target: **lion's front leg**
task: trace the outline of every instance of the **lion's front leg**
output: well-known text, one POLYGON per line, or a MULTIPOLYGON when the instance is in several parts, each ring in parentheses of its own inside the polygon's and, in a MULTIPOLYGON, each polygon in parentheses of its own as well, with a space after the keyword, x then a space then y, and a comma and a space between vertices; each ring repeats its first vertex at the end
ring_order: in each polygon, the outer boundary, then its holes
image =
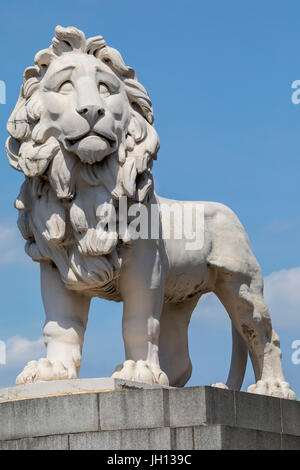
POLYGON ((124 265, 120 281, 120 288, 124 304, 123 319, 122 326, 126 360, 122 365, 118 366, 112 376, 128 380, 154 384, 169 385, 168 376, 160 368, 158 353, 158 345, 160 326, 160 318, 164 295, 164 265, 161 254, 156 242, 151 240, 139 240, 134 245, 124 265))
POLYGON ((69 290, 64 286, 57 269, 47 262, 41 262, 41 288, 46 317, 44 328, 44 339, 47 350, 47 357, 39 360, 29 362, 22 372, 17 378, 16 383, 18 384, 67 379, 74 379, 78 377, 81 360, 81 354, 90 303, 90 298, 69 290))

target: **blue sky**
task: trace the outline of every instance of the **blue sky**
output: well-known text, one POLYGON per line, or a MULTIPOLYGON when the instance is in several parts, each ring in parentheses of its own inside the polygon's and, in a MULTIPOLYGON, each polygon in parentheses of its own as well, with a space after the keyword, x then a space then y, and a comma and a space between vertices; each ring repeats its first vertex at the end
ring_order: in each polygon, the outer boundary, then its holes
MULTIPOLYGON (((156 127, 160 136, 161 148, 154 170, 157 192, 166 197, 191 200, 215 200, 229 205, 238 215, 245 226, 266 279, 266 294, 274 324, 281 338, 286 377, 300 397, 300 367, 291 363, 291 343, 300 337, 300 268, 299 250, 300 228, 299 197, 300 145, 300 107, 291 103, 292 82, 300 78, 300 3, 292 0, 288 2, 221 0, 150 1, 134 0, 107 2, 101 0, 40 2, 31 0, 2 3, 0 16, 1 52, 0 80, 5 81, 7 89, 6 105, 0 104, 0 275, 1 296, 0 317, 0 338, 8 343, 8 364, 0 366, 0 386, 12 385, 15 377, 26 361, 39 356, 42 345, 40 340, 43 321, 43 310, 40 297, 38 265, 26 259, 21 238, 16 229, 16 211, 13 206, 23 176, 10 168, 6 159, 4 145, 7 136, 5 125, 18 96, 23 70, 32 63, 36 52, 50 45, 56 24, 73 25, 83 30, 87 37, 102 34, 109 45, 120 50, 126 63, 134 67, 140 80, 148 91, 154 106, 156 127)), ((225 312, 214 299, 207 297, 199 303, 190 327, 190 343, 194 369, 190 384, 195 385, 225 380, 229 365, 231 344, 230 324, 225 312)), ((121 305, 93 299, 81 373, 81 377, 108 376, 124 356, 121 338, 121 305)), ((245 379, 245 387, 254 380, 250 368, 245 379)))

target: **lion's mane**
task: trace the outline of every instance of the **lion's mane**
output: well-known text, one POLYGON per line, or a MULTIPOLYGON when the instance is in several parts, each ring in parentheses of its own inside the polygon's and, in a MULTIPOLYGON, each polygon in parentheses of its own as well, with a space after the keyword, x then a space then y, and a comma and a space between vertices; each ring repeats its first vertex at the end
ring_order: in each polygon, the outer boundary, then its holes
POLYGON ((86 289, 89 293, 97 295, 100 287, 102 297, 117 299, 116 290, 112 281, 118 277, 120 270, 120 260, 118 248, 122 241, 117 233, 112 233, 104 225, 100 231, 96 212, 99 205, 106 204, 117 209, 120 197, 127 196, 131 201, 142 202, 150 198, 153 191, 152 164, 159 148, 159 140, 153 125, 153 111, 151 102, 145 88, 139 83, 134 70, 130 67, 126 66, 119 52, 107 45, 101 36, 86 39, 84 33, 73 27, 64 28, 57 25, 52 45, 47 49, 39 52, 35 58, 35 66, 29 67, 25 70, 19 98, 6 127, 11 137, 7 138, 6 148, 9 161, 13 168, 24 173, 26 178, 14 205, 19 210, 18 225, 21 232, 26 241, 25 250, 32 259, 39 262, 43 260, 52 261, 58 269, 62 279, 66 286, 73 289, 86 289), (70 54, 74 52, 92 54, 101 61, 105 62, 124 84, 130 106, 131 119, 116 153, 107 157, 103 161, 89 165, 81 163, 78 157, 67 152, 54 136, 50 136, 41 118, 43 105, 38 93, 40 83, 50 63, 63 54, 70 54))

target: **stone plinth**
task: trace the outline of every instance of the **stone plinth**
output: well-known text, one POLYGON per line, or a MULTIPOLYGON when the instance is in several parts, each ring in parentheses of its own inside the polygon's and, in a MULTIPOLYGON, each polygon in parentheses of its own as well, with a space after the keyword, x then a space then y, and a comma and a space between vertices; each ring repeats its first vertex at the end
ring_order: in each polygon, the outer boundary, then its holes
POLYGON ((300 402, 230 391, 204 386, 180 389, 143 387, 143 385, 109 379, 92 379, 85 382, 77 381, 66 381, 66 391, 60 384, 59 395, 53 396, 54 384, 41 384, 31 387, 31 397, 34 387, 43 395, 38 398, 20 398, 16 399, 17 394, 12 395, 12 388, 0 391, 1 400, 0 407, 0 449, 73 449, 138 450, 247 449, 300 449, 300 402), (7 390, 13 398, 3 399, 7 390), (97 384, 101 387, 90 388, 97 383, 93 380, 103 380, 97 384), (46 393, 46 385, 50 385, 50 393, 46 393))
POLYGON ((20 385, 8 388, 0 389, 0 403, 12 400, 30 398, 38 398, 50 396, 54 396, 71 394, 93 392, 100 392, 116 390, 141 389, 172 388, 170 387, 162 387, 158 385, 152 385, 141 383, 128 381, 109 377, 104 378, 79 379, 77 380, 62 380, 47 382, 43 382, 32 384, 20 385))

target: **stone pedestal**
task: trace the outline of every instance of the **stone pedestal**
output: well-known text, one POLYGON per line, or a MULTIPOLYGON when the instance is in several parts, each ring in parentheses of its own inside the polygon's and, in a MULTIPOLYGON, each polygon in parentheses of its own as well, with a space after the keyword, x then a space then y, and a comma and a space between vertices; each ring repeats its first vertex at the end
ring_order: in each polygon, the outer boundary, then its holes
POLYGON ((291 401, 239 392, 228 391, 205 386, 185 388, 181 389, 154 387, 128 382, 109 379, 83 379, 74 381, 64 381, 49 384, 45 383, 0 390, 0 449, 78 449, 133 450, 252 449, 300 449, 300 402, 291 401))

